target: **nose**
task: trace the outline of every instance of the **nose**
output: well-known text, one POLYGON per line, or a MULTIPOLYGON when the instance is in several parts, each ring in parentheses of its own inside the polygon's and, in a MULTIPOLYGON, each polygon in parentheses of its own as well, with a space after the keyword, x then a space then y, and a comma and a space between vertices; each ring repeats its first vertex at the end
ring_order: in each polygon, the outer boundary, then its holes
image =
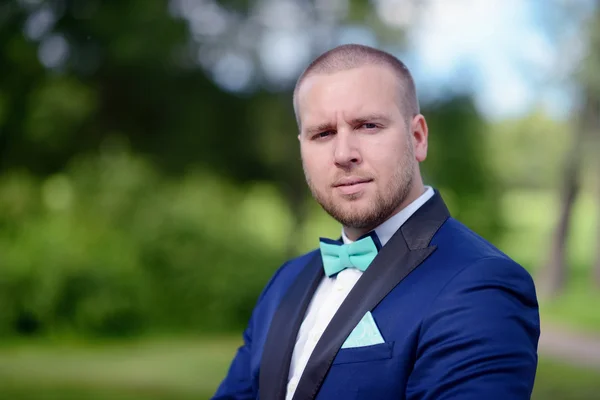
POLYGON ((344 132, 340 130, 337 134, 335 139, 334 156, 334 161, 337 167, 346 169, 350 168, 354 165, 360 164, 361 160, 360 152, 356 140, 350 132, 344 132))

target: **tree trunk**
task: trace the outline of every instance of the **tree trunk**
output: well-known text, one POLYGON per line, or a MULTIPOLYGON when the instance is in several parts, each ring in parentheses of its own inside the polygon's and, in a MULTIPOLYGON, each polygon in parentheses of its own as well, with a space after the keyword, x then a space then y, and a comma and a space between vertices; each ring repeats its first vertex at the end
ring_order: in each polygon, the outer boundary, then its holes
MULTIPOLYGON (((566 262, 566 244, 571 221, 573 205, 577 196, 579 187, 578 181, 579 169, 579 161, 574 157, 568 157, 564 175, 563 187, 560 195, 561 202, 558 221, 552 237, 548 260, 545 267, 542 271, 544 284, 543 289, 547 297, 555 297, 563 290, 567 279, 566 262)), ((580 150, 576 149, 580 146, 574 144, 570 154, 577 154, 580 150)))
MULTIPOLYGON (((593 134, 597 151, 600 151, 600 93, 595 93, 593 109, 590 116, 590 132, 593 134)), ((592 277, 593 281, 597 287, 600 287, 600 246, 596 246, 596 255, 592 271, 592 277)), ((597 235, 596 240, 600 242, 600 182, 598 182, 598 186, 596 189, 596 201, 597 223, 597 235)), ((600 158, 596 162, 600 164, 600 158)))
MULTIPOLYGON (((595 286, 600 288, 600 250, 597 245, 596 250, 596 254, 595 259, 592 270, 592 278, 595 286)), ((597 234, 596 238, 596 242, 600 241, 600 183, 596 189, 596 205, 597 219, 596 234, 597 234)))
MULTIPOLYGON (((596 155, 600 149, 600 83, 597 78, 597 72, 600 67, 600 0, 597 0, 594 22, 591 29, 592 32, 589 47, 589 71, 587 77, 587 82, 588 89, 592 94, 594 102, 589 116, 590 132, 593 136, 595 140, 596 155)), ((596 255, 592 271, 592 279, 596 286, 600 288, 600 249, 596 246, 596 255)), ((597 222, 597 233, 596 242, 600 241, 600 181, 598 181, 598 186, 596 193, 596 212, 598 213, 597 222)), ((600 167, 600 160, 598 160, 599 165, 600 167)))
POLYGON ((545 266, 542 270, 542 290, 546 297, 554 297, 559 295, 564 288, 567 281, 567 262, 566 251, 568 235, 571 223, 573 206, 579 192, 581 161, 588 131, 590 117, 594 112, 592 97, 588 93, 579 116, 578 127, 574 136, 571 148, 566 158, 560 200, 559 217, 551 241, 551 246, 545 266))

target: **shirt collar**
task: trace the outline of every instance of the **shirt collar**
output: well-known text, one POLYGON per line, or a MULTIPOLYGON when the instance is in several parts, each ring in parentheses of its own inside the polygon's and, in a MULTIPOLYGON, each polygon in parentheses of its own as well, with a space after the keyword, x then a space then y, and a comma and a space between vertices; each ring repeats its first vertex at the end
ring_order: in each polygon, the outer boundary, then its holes
MULTIPOLYGON (((433 187, 427 186, 425 192, 407 206, 380 225, 374 229, 383 247, 388 242, 395 233, 410 217, 415 212, 434 195, 433 187)), ((345 233, 342 227, 342 238, 344 243, 349 243, 353 242, 345 235, 345 233)))

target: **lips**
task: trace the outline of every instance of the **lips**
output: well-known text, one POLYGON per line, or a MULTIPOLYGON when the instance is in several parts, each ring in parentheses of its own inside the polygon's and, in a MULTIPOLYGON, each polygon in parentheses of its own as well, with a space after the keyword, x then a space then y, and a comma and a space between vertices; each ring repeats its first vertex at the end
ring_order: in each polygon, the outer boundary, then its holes
POLYGON ((338 180, 333 186, 342 194, 345 195, 355 195, 362 191, 373 179, 354 177, 349 177, 338 180))
POLYGON ((348 178, 343 178, 337 181, 333 186, 336 187, 341 187, 352 186, 360 184, 367 183, 372 181, 373 180, 368 178, 350 177, 346 177, 348 178))

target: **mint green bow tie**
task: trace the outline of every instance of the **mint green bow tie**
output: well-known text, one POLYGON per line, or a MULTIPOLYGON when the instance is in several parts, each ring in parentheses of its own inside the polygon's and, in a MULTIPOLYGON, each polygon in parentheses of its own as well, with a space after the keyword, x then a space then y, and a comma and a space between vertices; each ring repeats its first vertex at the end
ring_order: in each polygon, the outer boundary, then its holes
POLYGON ((368 267, 377 254, 378 250, 371 236, 367 236, 353 243, 343 244, 333 241, 325 241, 321 238, 320 247, 325 274, 329 277, 338 273, 347 268, 356 268, 364 272, 368 267))

